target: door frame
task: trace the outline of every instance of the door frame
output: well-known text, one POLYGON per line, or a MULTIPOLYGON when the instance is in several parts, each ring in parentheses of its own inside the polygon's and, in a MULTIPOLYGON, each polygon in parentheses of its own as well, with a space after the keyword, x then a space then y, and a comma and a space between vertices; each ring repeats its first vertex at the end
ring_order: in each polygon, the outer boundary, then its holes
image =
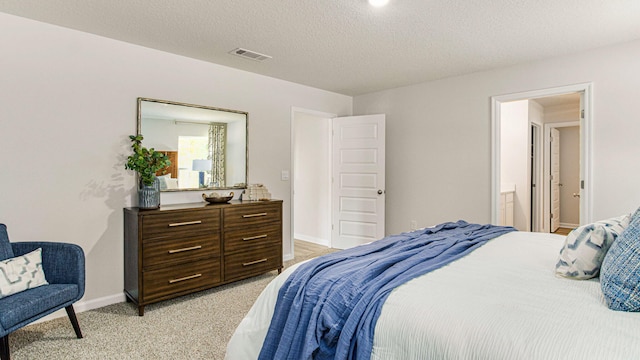
MULTIPOLYGON (((291 254, 285 255, 284 261, 291 260, 295 255, 294 243, 295 237, 294 227, 295 223, 295 202, 294 198, 295 180, 295 149, 294 145, 295 137, 295 127, 296 113, 301 113, 319 118, 328 119, 329 123, 334 118, 338 116, 337 114, 319 111, 298 107, 291 107, 290 142, 290 153, 290 195, 290 242, 291 254)), ((332 157, 331 150, 331 146, 329 146, 328 151, 329 166, 331 166, 331 161, 332 157)), ((328 213, 328 218, 331 219, 331 203, 326 210, 328 213)), ((331 229, 329 228, 329 233, 331 233, 331 229)), ((329 239, 329 243, 331 243, 331 239, 329 239)))
POLYGON ((593 189, 592 182, 592 133, 593 113, 592 109, 593 83, 589 82, 550 88, 493 96, 491 98, 491 124, 492 130, 491 153, 491 223, 498 224, 500 210, 500 176, 501 172, 500 161, 501 136, 500 132, 501 124, 500 104, 505 102, 530 99, 572 93, 581 93, 583 101, 580 105, 584 112, 580 128, 580 141, 581 145, 580 154, 581 161, 580 178, 584 185, 581 190, 580 207, 580 225, 592 222, 592 193, 593 189))

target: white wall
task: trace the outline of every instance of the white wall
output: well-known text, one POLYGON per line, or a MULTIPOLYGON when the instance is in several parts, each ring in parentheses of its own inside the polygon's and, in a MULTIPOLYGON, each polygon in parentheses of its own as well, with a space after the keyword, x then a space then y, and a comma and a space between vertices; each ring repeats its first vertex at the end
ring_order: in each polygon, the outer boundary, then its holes
POLYGON ((148 148, 153 148, 160 151, 179 151, 179 137, 175 135, 177 133, 183 136, 208 137, 209 125, 205 124, 176 124, 175 120, 155 119, 151 120, 143 118, 141 123, 143 123, 141 132, 144 137, 144 146, 148 148))
POLYGON ((294 238, 329 246, 331 234, 330 230, 331 222, 330 212, 331 188, 330 180, 331 170, 330 165, 331 143, 330 130, 332 120, 311 115, 301 112, 296 112, 294 116, 294 183, 294 238))
POLYGON ((574 103, 552 106, 548 106, 544 107, 544 123, 554 123, 567 122, 580 121, 580 102, 578 101, 574 103))
POLYGON ((515 184, 514 203, 514 227, 519 230, 525 231, 530 229, 529 212, 530 214, 529 179, 529 165, 527 161, 529 152, 529 143, 528 139, 529 131, 529 102, 526 100, 501 103, 500 111, 501 115, 501 155, 500 159, 501 163, 501 184, 515 184))
POLYGON ((637 136, 640 131, 640 123, 637 119, 637 86, 640 82, 637 60, 640 56, 640 40, 628 43, 522 65, 450 78, 354 97, 354 114, 387 113, 387 155, 389 159, 413 159, 408 161, 387 161, 387 209, 387 233, 394 233, 407 230, 410 219, 417 219, 421 226, 462 218, 474 222, 488 223, 491 219, 491 133, 490 96, 500 95, 588 82, 593 82, 593 186, 592 203, 594 219, 602 219, 633 211, 640 205, 640 170, 636 165, 640 147, 637 136))
MULTIPOLYGON (((0 185, 0 222, 7 223, 11 241, 36 240, 66 241, 80 245, 86 253, 87 286, 84 304, 88 307, 123 298, 123 207, 132 206, 136 192, 134 174, 124 169, 125 158, 130 152, 128 135, 136 133, 136 98, 146 97, 246 111, 249 115, 249 183, 265 183, 274 198, 284 199, 284 255, 291 257, 290 214, 290 182, 280 180, 281 170, 290 168, 290 122, 292 106, 345 115, 352 114, 352 97, 337 94, 125 43, 0 13, 0 68, 2 72, 0 84, 0 151, 3 155, 0 185)), ((163 193, 161 203, 200 202, 201 192, 163 193)))

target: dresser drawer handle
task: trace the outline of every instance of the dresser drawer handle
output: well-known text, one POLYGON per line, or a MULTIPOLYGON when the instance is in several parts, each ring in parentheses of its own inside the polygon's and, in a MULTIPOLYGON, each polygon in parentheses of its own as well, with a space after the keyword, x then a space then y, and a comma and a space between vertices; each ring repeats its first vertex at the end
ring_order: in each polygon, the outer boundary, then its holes
POLYGON ((169 224, 169 227, 173 227, 189 225, 201 224, 203 222, 200 220, 196 221, 190 221, 186 222, 174 223, 169 224))
POLYGON ((247 241, 254 240, 258 239, 267 238, 268 235, 267 234, 263 234, 263 235, 254 236, 245 238, 242 238, 243 241, 247 241))
POLYGON ((178 253, 181 252, 195 250, 200 249, 203 247, 200 245, 196 246, 195 246, 178 249, 170 250, 167 252, 170 254, 178 253))
POLYGON ((267 257, 262 259, 246 263, 243 263, 243 266, 248 266, 264 262, 268 261, 267 257))
POLYGON ((200 272, 199 274, 195 274, 193 275, 180 278, 171 280, 169 280, 170 285, 171 284, 188 280, 200 277, 203 275, 200 272))
POLYGON ((265 211, 264 213, 260 213, 252 214, 243 215, 243 218, 260 217, 263 216, 267 216, 267 214, 265 211))

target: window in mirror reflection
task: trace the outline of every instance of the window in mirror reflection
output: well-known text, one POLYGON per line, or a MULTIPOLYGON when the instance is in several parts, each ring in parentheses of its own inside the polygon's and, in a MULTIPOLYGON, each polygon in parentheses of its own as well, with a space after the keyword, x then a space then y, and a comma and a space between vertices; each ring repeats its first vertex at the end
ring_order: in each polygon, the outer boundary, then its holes
POLYGON ((204 176, 208 176, 207 171, 211 169, 210 160, 207 159, 208 153, 207 149, 208 141, 207 137, 201 136, 178 136, 178 171, 179 187, 188 188, 197 188, 204 187, 209 181, 204 176), (210 165, 207 167, 206 163, 210 165))
POLYGON ((203 107, 192 105, 165 102, 161 100, 140 99, 139 131, 144 137, 143 144, 166 154, 172 163, 170 167, 159 172, 160 186, 162 191, 210 188, 242 188, 246 186, 246 134, 247 114, 235 111, 203 107))

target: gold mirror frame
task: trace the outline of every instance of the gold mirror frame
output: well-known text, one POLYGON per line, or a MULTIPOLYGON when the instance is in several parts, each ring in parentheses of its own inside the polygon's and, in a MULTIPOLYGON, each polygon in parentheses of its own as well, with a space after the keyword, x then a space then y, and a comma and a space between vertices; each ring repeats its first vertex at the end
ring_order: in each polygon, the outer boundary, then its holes
MULTIPOLYGON (((137 101, 137 135, 143 134, 143 146, 166 153, 173 162, 166 175, 160 176, 162 192, 231 189, 245 189, 248 177, 248 112, 200 105, 140 97, 137 101), (196 128, 201 134, 207 126, 207 158, 193 160, 193 165, 183 163, 187 155, 179 155, 178 145, 180 137, 189 137, 193 130, 183 130, 187 127, 196 128), (194 172, 198 173, 198 186, 184 185, 179 184, 182 177, 182 183, 193 183, 194 172), (219 151, 224 151, 224 156, 219 156, 219 151), (203 165, 209 168, 201 172, 203 165), (182 158, 183 162, 177 160, 182 158)), ((201 155, 203 150, 199 149, 201 155)))

